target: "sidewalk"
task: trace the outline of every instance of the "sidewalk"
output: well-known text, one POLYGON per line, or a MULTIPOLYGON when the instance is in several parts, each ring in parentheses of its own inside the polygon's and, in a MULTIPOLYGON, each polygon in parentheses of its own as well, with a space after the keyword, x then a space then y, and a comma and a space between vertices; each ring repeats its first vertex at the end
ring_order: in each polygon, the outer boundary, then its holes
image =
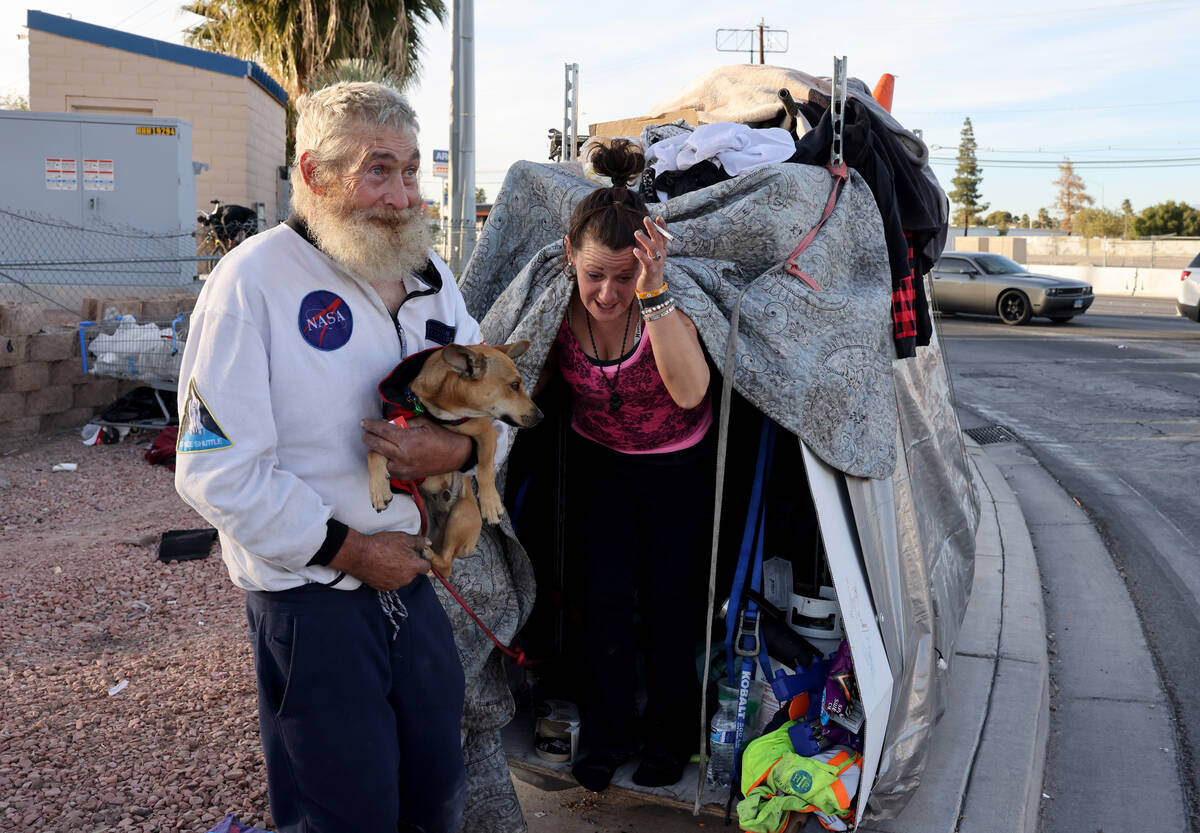
POLYGON ((1048 660, 1041 583, 1030 534, 1015 494, 984 448, 965 437, 981 509, 973 589, 953 659, 948 708, 935 729, 921 785, 898 819, 865 822, 858 829, 867 833, 991 833, 1036 833, 1049 726, 1048 660))

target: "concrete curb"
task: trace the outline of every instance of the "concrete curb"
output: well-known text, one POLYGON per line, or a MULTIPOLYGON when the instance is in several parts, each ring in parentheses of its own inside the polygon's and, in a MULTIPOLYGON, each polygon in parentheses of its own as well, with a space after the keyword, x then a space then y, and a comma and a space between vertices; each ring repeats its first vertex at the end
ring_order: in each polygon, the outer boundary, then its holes
POLYGON ((901 814, 893 820, 866 820, 858 829, 866 833, 1037 833, 1049 725, 1049 680, 1041 583, 1029 531, 1014 494, 1003 475, 978 444, 965 437, 982 515, 976 541, 975 580, 954 655, 947 709, 932 734, 922 782, 901 814))
POLYGON ((1002 473, 979 445, 968 439, 968 452, 979 480, 981 501, 985 506, 989 495, 995 515, 997 538, 978 540, 977 567, 999 557, 1002 575, 1001 604, 993 688, 964 803, 959 833, 1005 830, 1033 833, 1037 832, 1049 730, 1049 666, 1046 641, 1046 624, 1041 581, 1030 533, 1015 495, 1002 473))

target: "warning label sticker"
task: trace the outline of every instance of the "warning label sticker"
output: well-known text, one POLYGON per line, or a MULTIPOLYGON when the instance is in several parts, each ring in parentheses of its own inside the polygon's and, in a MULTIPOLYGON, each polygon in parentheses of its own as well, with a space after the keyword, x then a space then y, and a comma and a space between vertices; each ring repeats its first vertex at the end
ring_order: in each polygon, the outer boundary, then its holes
POLYGON ((110 191, 114 190, 115 180, 113 159, 83 159, 83 190, 110 191))
POLYGON ((78 190, 78 176, 77 161, 73 158, 57 158, 45 157, 45 182, 47 190, 78 190))

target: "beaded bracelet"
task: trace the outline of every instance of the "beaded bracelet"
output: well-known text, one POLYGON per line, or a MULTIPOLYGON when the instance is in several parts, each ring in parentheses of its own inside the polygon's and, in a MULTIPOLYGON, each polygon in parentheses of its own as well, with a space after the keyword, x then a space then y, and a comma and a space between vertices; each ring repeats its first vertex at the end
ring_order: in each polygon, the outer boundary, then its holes
POLYGON ((675 311, 676 307, 674 300, 666 304, 660 310, 650 314, 643 313, 643 319, 647 324, 658 320, 666 316, 675 311))
POLYGON ((651 314, 664 308, 669 304, 673 304, 675 300, 671 297, 667 297, 657 304, 652 306, 643 306, 641 312, 643 316, 651 314))
POLYGON ((642 312, 649 310, 653 310, 654 307, 666 304, 666 302, 671 300, 671 293, 661 293, 655 298, 638 298, 637 301, 642 308, 642 312))
POLYGON ((666 292, 668 288, 667 284, 664 280, 659 287, 651 291, 645 292, 635 290, 635 294, 639 300, 647 300, 656 298, 666 292))

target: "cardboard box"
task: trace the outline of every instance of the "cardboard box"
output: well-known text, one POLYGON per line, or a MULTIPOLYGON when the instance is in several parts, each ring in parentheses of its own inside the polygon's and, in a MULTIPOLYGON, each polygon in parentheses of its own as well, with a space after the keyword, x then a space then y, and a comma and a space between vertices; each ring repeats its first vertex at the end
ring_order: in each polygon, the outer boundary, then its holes
POLYGON ((597 123, 589 125, 589 136, 618 137, 639 137, 643 128, 650 125, 656 125, 668 123, 683 119, 693 126, 700 124, 698 112, 693 108, 672 111, 655 116, 647 116, 597 123))

